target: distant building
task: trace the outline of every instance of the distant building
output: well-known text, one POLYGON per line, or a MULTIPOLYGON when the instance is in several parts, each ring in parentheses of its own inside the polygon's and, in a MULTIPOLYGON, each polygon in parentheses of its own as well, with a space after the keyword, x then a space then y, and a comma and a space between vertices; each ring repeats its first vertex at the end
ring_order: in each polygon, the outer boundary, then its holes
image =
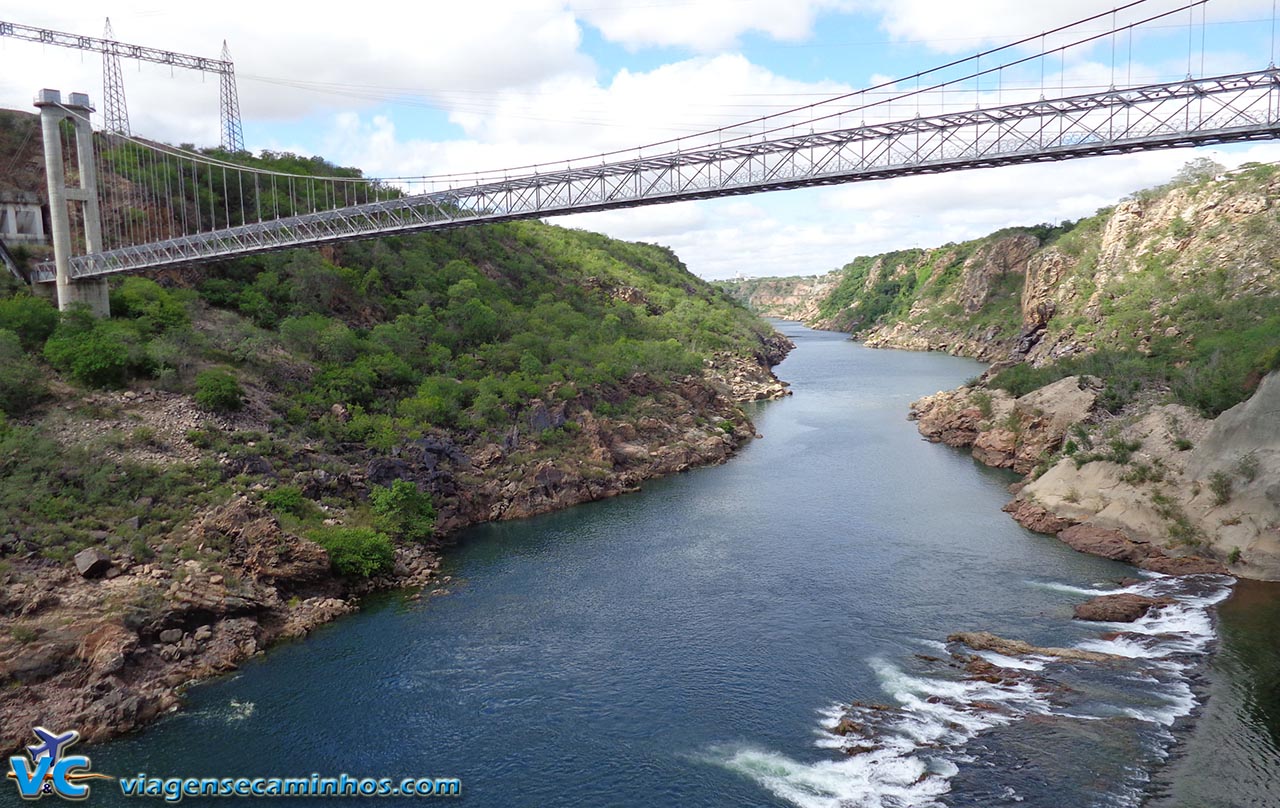
POLYGON ((45 245, 49 243, 40 197, 34 193, 19 191, 0 191, 0 238, 6 245, 38 244, 45 245))

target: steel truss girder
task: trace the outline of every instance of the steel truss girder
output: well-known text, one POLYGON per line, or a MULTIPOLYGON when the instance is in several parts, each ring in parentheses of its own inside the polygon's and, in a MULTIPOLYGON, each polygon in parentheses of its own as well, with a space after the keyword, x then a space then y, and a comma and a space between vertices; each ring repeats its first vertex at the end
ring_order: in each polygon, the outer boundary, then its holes
POLYGON ((234 68, 231 62, 124 43, 109 39, 102 39, 24 25, 12 22, 0 21, 0 35, 51 45, 101 53, 114 56, 220 74, 231 72, 234 68))
MULTIPOLYGON (((321 243, 519 219, 958 170, 1208 144, 1280 137, 1280 69, 1183 81, 892 122, 615 162, 610 164, 514 177, 500 181, 289 217, 74 257, 71 261, 72 277, 86 277, 206 262, 321 243)), ((52 279, 52 268, 41 264, 32 272, 37 280, 52 279)))

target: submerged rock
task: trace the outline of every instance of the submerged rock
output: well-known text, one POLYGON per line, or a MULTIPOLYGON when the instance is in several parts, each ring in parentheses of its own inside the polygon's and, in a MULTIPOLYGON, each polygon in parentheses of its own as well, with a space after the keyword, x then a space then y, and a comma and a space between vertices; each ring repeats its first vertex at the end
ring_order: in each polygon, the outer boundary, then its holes
POLYGON ((1071 661, 1106 662, 1121 658, 1114 655, 1077 649, 1035 646, 1023 641, 1002 638, 989 632, 961 632, 948 635, 948 642, 963 644, 975 650, 990 651, 1008 656, 1041 655, 1071 661))

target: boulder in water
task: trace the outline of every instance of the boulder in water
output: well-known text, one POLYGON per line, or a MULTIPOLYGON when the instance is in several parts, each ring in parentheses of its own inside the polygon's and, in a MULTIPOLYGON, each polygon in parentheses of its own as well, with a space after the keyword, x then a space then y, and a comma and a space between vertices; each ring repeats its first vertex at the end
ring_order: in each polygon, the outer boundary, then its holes
POLYGON ((1076 619, 1092 621, 1115 622, 1132 622, 1146 615, 1151 609, 1170 605, 1175 602, 1171 599, 1152 597, 1129 593, 1120 593, 1099 596, 1074 607, 1074 615, 1076 619))

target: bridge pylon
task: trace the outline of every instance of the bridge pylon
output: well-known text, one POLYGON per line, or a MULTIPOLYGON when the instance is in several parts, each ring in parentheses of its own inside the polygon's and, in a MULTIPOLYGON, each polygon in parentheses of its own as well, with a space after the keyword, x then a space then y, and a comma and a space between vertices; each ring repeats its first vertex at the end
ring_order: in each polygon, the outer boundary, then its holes
POLYGON ((55 288, 58 308, 64 311, 78 304, 86 305, 95 316, 107 317, 110 311, 106 278, 72 278, 70 270, 73 248, 69 204, 80 202, 86 254, 102 252, 103 245, 93 146, 93 132, 89 117, 94 110, 86 93, 71 93, 67 103, 63 104, 60 90, 41 89, 35 99, 35 106, 40 110, 55 264, 55 288), (74 126, 79 183, 78 187, 68 187, 62 147, 61 122, 70 119, 74 126))

